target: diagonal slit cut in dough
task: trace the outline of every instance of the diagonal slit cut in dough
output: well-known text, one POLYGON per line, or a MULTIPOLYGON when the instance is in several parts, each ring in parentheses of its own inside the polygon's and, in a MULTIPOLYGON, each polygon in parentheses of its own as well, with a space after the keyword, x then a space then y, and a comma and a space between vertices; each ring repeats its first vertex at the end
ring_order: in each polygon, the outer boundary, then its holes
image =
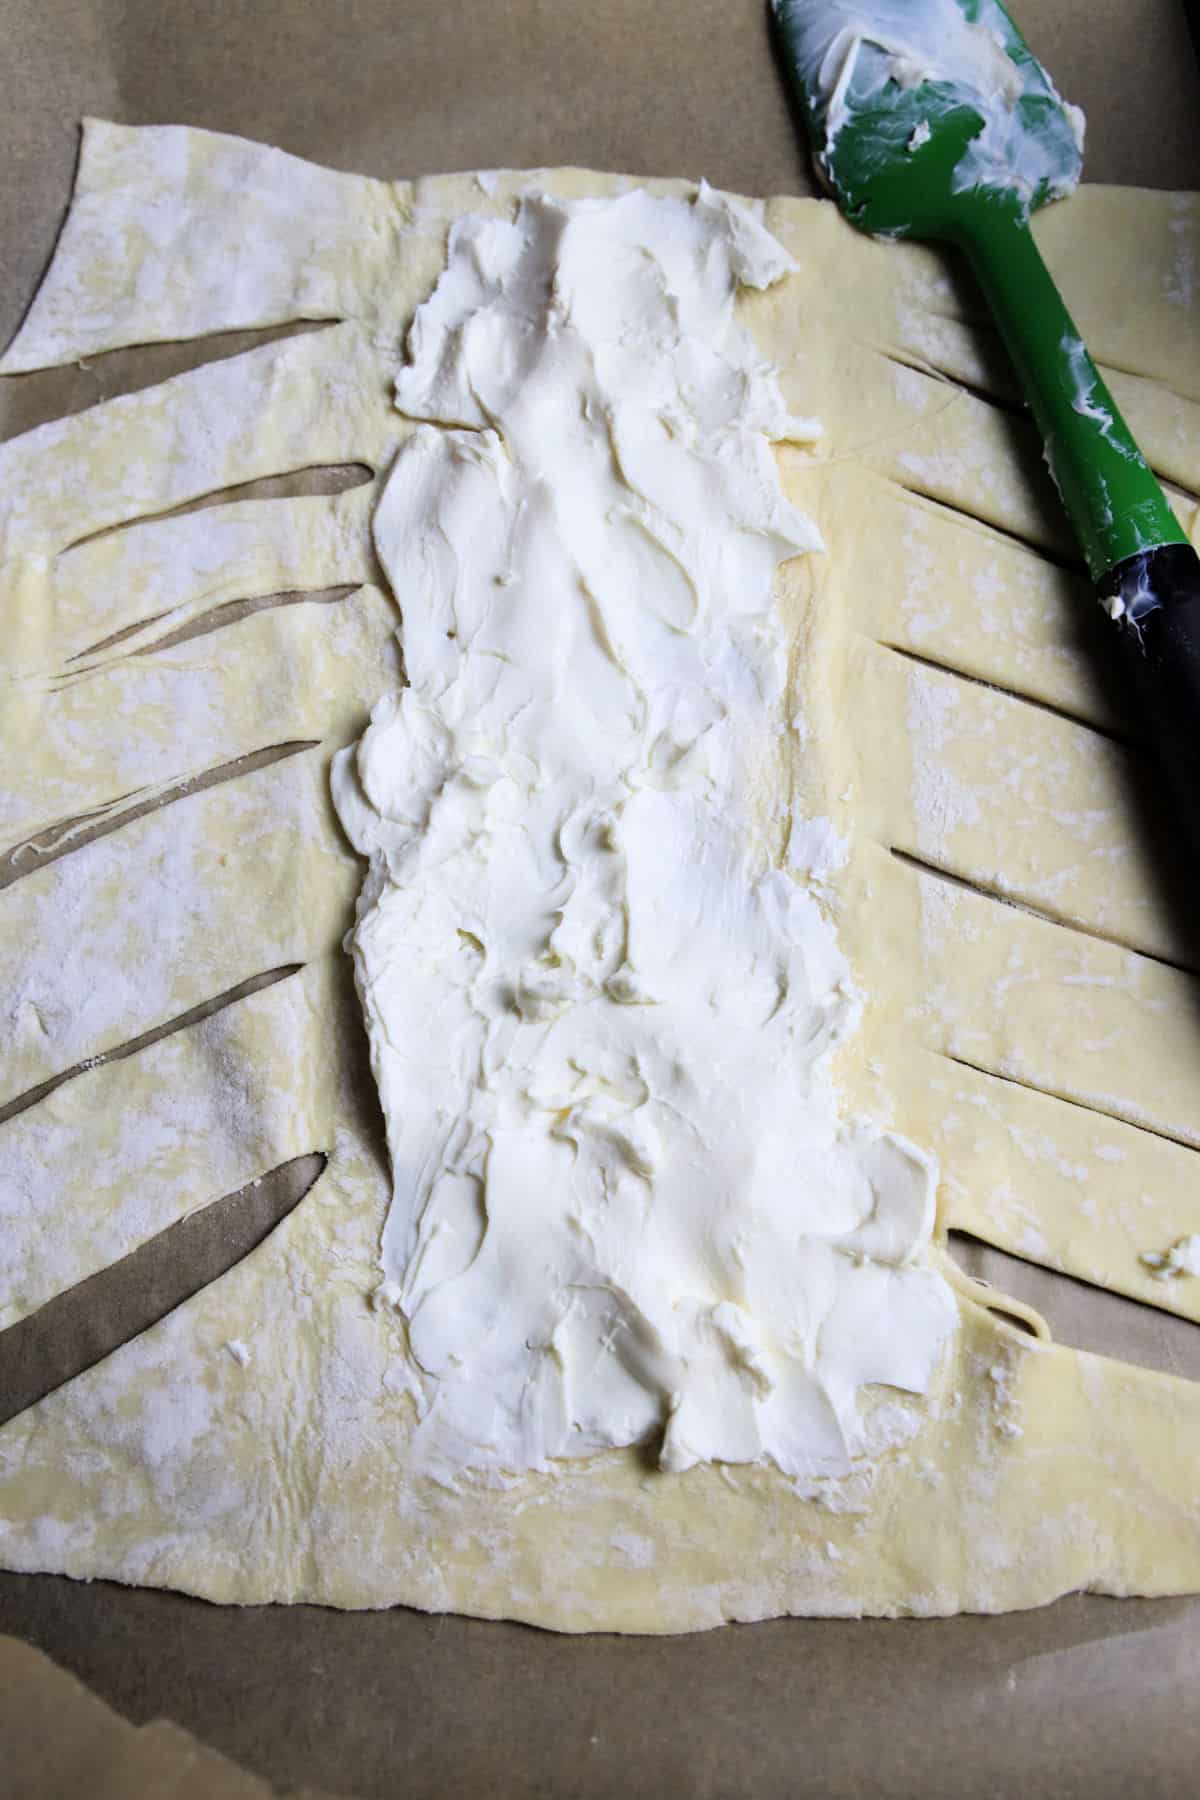
MULTIPOLYGON (((1125 1356, 1135 1364, 1179 1376, 1200 1380, 1200 1330, 1191 1318, 1174 1318, 1136 1297, 1120 1295, 1097 1282, 1059 1270, 1050 1270, 1035 1258, 998 1247, 974 1232, 951 1228, 945 1252, 972 1283, 995 1289, 995 1308, 1003 1314, 1005 1298, 1017 1299, 1051 1321, 1054 1342, 1103 1355, 1116 1338, 1123 1342, 1125 1356)), ((1020 1314, 1006 1315, 1021 1323, 1020 1314)))
POLYGON ((193 1026, 251 995, 297 974, 305 965, 293 962, 249 978, 147 1031, 113 1048, 79 1062, 0 1105, 0 1125, 43 1100, 66 1083, 86 1072, 137 1054, 162 1039, 193 1026))
POLYGON ((303 320, 258 329, 217 332, 198 339, 136 345, 88 354, 72 364, 10 374, 0 389, 0 443, 41 425, 70 416, 96 405, 154 387, 179 374, 234 358, 250 350, 297 336, 324 332, 341 321, 336 318, 315 321, 303 320))
POLYGON ((139 790, 123 795, 99 810, 58 822, 0 854, 0 891, 26 876, 157 810, 221 784, 317 748, 320 739, 304 739, 268 746, 205 770, 171 777, 151 791, 139 790))
POLYGON ((138 526, 241 501, 333 496, 370 483, 375 477, 375 470, 364 461, 345 464, 314 464, 256 479, 200 495, 186 502, 154 512, 131 515, 69 542, 58 554, 64 557, 88 545, 138 526))
POLYGON ((1018 1259, 1200 1323, 1200 1294, 1194 1281, 1157 1278, 1144 1253, 1176 1244, 1194 1221, 1195 1148, 1000 1077, 938 1052, 921 1054, 908 1068, 908 1110, 943 1165, 939 1213, 942 1231, 959 1232, 1018 1259))
POLYGON ((947 498, 944 492, 918 480, 902 480, 893 471, 888 478, 899 489, 920 499, 947 514, 966 521, 983 532, 991 534, 1037 556, 1041 561, 1086 580, 1086 570, 1082 558, 1072 556, 1065 551, 1049 548, 1043 542, 996 523, 947 498))
POLYGON ((942 1272, 961 1296, 982 1307, 1000 1321, 1041 1342, 1052 1343, 1057 1338, 1039 1310, 1013 1290, 998 1284, 974 1272, 962 1250, 960 1241, 968 1234, 950 1232, 940 1245, 942 1272))
POLYGON ((936 360, 916 352, 900 353, 883 345, 867 345, 895 367, 913 370, 992 408, 1022 422, 1033 430, 1028 410, 1014 385, 1008 390, 967 380, 959 373, 938 364, 936 360))
MULTIPOLYGON (((1040 453, 1040 440, 995 325, 988 327, 990 342, 979 343, 980 326, 972 327, 972 346, 978 356, 973 380, 933 356, 918 350, 897 351, 882 344, 866 344, 892 366, 915 371, 1027 425, 1030 433, 1031 455, 1040 453)), ((1143 454, 1172 496, 1191 505, 1200 504, 1200 496, 1162 464, 1151 445, 1142 444, 1143 454)), ((1153 377, 1147 377, 1137 371, 1095 357, 1097 372, 1110 389, 1124 378, 1127 382, 1161 386, 1153 377)), ((1173 397, 1185 403, 1192 402, 1192 397, 1172 389, 1173 397)), ((1135 409, 1125 397, 1121 410, 1133 413, 1135 409)), ((1139 435, 1137 418, 1133 420, 1135 438, 1139 435)))
POLYGON ((1032 904, 1013 893, 1005 893, 963 873, 891 844, 890 855, 919 872, 967 891, 986 900, 1017 910, 1051 926, 1109 944, 1187 976, 1200 977, 1200 967, 1156 953, 1116 935, 1088 925, 1072 917, 1061 915, 1032 904))
MULTIPOLYGON (((328 1152, 318 1149, 290 1160, 262 1177, 180 1219, 118 1261, 57 1296, 0 1334, 0 1426, 7 1423, 135 1338, 232 1269, 269 1237, 311 1191, 327 1167, 328 1152)), ((237 1361, 248 1359, 247 1346, 233 1339, 224 1348, 237 1361)))
MULTIPOLYGON (((160 637, 138 645, 134 655, 150 654, 171 649, 183 643, 219 630, 226 625, 263 611, 278 609, 303 602, 318 604, 336 604, 358 591, 358 583, 349 583, 315 590, 291 589, 259 597, 225 601, 205 612, 194 614, 182 624, 167 631, 160 637)), ((67 659, 67 666, 118 647, 169 616, 166 612, 133 622, 67 659)))
POLYGON ((943 1052, 947 1060, 973 1072, 990 1077, 1079 1110, 1118 1122, 1174 1145, 1181 1149, 1197 1153, 1200 1148, 1195 1142, 1129 1113, 1092 1103, 1085 1099, 1070 1095, 1007 1071, 976 1062, 948 1050, 943 1052))
MULTIPOLYGON (((915 866, 954 876, 988 896, 1010 900, 1037 916, 1098 937, 1175 968, 1200 969, 1200 947, 1176 843, 1165 814, 1157 765, 1108 727, 1094 728, 1077 708, 1025 697, 1022 666, 980 673, 958 674, 956 641, 940 656, 879 643, 879 636, 862 633, 844 641, 846 687, 861 715, 904 723, 908 752, 881 733, 863 734, 843 751, 842 767, 864 836, 904 854, 915 866)), ((1107 715, 1118 722, 1121 708, 1114 702, 1107 715)))
POLYGON ((906 645, 881 638, 874 638, 879 647, 903 658, 907 661, 972 684, 1037 709, 1135 752, 1144 749, 1139 740, 1108 725, 1099 723, 1052 701, 965 669, 938 657, 925 654, 906 645))
POLYGON ((178 794, 170 805, 130 819, 66 857, 35 868, 0 893, 0 981, 9 1033, 2 1096, 6 1101, 74 1065, 139 1035, 264 969, 307 961, 340 945, 352 913, 359 872, 333 816, 328 790, 329 755, 360 727, 350 718, 345 731, 257 767, 228 769, 217 785, 178 794))

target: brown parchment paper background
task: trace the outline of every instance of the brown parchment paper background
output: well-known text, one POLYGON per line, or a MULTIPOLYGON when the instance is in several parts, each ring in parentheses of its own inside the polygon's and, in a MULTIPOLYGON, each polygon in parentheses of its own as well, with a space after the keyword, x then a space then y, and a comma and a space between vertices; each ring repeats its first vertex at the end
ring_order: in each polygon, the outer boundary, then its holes
MULTIPOLYGON (((165 1716, 283 1790, 313 1788, 352 1796, 713 1796, 1079 1797, 1192 1795, 1200 1790, 1200 1601, 1134 1602, 1075 1596, 1039 1612, 992 1619, 878 1622, 784 1621, 671 1640, 562 1639, 520 1627, 406 1613, 344 1615, 313 1608, 220 1609, 177 1595, 0 1574, 0 1627, 47 1651, 136 1724, 165 1716)), ((73 0, 0 0, 0 341, 10 337, 46 263, 67 202, 83 113, 134 123, 181 122, 237 132, 340 168, 396 177, 466 167, 581 164, 640 173, 696 175, 747 194, 812 191, 771 58, 762 0, 73 0)), ((1026 0, 1014 10, 1065 94, 1089 114, 1088 178, 1163 187, 1200 187, 1200 79, 1181 0, 1026 0)), ((134 1765, 129 1743, 71 1683, 56 1687, 49 1667, 0 1663, 0 1796, 261 1793, 210 1758, 134 1765)), ((974 1266, 1043 1309, 1060 1339, 1200 1377, 1200 1329, 979 1251, 974 1266)), ((0 435, 104 397, 124 377, 121 356, 94 368, 30 377, 0 392, 0 435)), ((156 350, 155 375, 187 365, 186 350, 156 350)))

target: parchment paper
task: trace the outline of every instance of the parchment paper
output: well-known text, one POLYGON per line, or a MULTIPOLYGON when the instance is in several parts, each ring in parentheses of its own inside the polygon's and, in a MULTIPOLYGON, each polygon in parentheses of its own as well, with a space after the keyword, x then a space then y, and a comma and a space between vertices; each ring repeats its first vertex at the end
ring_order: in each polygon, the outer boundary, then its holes
MULTIPOLYGON (((0 1627, 43 1648, 136 1723, 166 1716, 283 1790, 307 1787, 350 1795, 748 1796, 1031 1796, 1181 1795, 1195 1792, 1200 1740, 1194 1673, 1200 1662, 1200 1601, 1122 1602, 1078 1595, 1032 1615, 893 1623, 786 1621, 673 1640, 561 1639, 513 1626, 407 1614, 341 1615, 311 1608, 222 1610, 177 1595, 0 1574, 0 1627)), ((239 132, 341 168, 397 177, 462 167, 576 163, 641 173, 686 173, 744 193, 812 191, 774 69, 760 0, 597 1, 305 0, 0 0, 5 105, 0 110, 0 339, 8 340, 46 263, 68 197, 82 113, 138 123, 179 122, 239 132)), ((1180 0, 1027 0, 1017 10, 1035 49, 1089 118, 1088 178, 1154 186, 1200 187, 1200 79, 1180 0)), ((74 1688, 54 1691, 44 1710, 61 1756, 46 1764, 31 1694, 53 1675, 41 1667, 0 1689, 0 1794, 119 1792, 119 1745, 74 1688)), ((1200 1377, 1200 1330, 978 1251, 976 1267, 1037 1304, 1061 1339, 1200 1377)), ((11 383, 0 398, 0 435, 101 398, 137 373, 138 386, 189 364, 187 348, 170 347, 11 383)), ((215 1765, 189 1793, 230 1792, 215 1765)))

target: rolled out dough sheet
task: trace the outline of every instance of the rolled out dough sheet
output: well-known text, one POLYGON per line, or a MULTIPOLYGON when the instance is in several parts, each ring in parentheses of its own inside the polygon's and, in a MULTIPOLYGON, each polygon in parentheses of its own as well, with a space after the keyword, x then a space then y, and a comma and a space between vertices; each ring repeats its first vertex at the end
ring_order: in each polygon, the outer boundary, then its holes
MULTIPOLYGON (((951 1230, 1199 1321, 1200 1279, 1145 1263, 1200 1230, 1200 1031, 1190 953, 1139 852, 1130 793, 1139 753, 1120 739, 1089 660, 1090 603, 992 341, 935 254, 858 238, 825 202, 771 199, 762 216, 796 258, 796 274, 740 307, 795 412, 824 420, 820 445, 778 451, 789 497, 819 522, 829 553, 784 565, 778 594, 796 644, 793 698, 813 728, 780 776, 782 802, 831 819, 852 848, 827 897, 869 1009, 837 1072, 850 1107, 896 1126, 942 1161, 938 1259, 957 1285, 962 1329, 907 1443, 842 1480, 797 1484, 766 1468, 703 1467, 667 1476, 631 1451, 493 1485, 421 1480, 405 1460, 414 1403, 394 1377, 398 1326, 370 1304, 388 1185, 343 937, 361 875, 328 805, 328 762, 396 678, 393 608, 370 554, 372 503, 406 427, 388 401, 408 319, 437 279, 454 217, 504 212, 530 187, 565 196, 621 192, 633 181, 573 170, 390 183, 334 173, 231 136, 89 123, 71 211, 49 273, 0 372, 14 375, 131 345, 320 321, 0 445, 3 846, 52 845, 7 859, 0 903, 4 1103, 41 1093, 0 1121, 1 1324, 11 1324, 189 1213, 298 1154, 324 1152, 325 1171, 295 1211, 243 1262, 135 1340, 0 1429, 0 1559, 9 1567, 180 1588, 216 1600, 452 1609, 572 1630, 678 1631, 781 1614, 938 1613, 1033 1606, 1072 1588, 1157 1595, 1200 1587, 1200 1386, 1053 1344, 1041 1320, 962 1277, 945 1248, 951 1230), (118 1059, 113 1052, 263 970, 292 970, 272 985, 118 1059), (359 467, 360 485, 240 499, 242 484, 330 465, 359 467)), ((1200 470, 1197 196, 1088 189, 1043 216, 1038 232, 1117 398, 1193 532, 1200 470)))

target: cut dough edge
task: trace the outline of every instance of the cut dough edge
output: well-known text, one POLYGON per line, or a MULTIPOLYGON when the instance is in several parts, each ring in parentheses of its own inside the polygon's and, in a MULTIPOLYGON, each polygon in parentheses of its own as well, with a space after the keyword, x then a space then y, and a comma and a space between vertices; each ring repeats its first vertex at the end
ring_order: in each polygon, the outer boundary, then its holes
MULTIPOLYGON (((820 1555, 830 1563, 837 1562, 837 1571, 843 1576, 841 1581, 827 1582, 823 1570, 788 1568, 788 1557, 784 1556, 780 1565, 784 1572, 781 1576, 785 1588, 789 1581, 793 1584, 792 1592, 802 1596, 798 1600, 785 1600, 781 1605, 775 1596, 766 1597, 761 1583, 755 1594, 753 1584, 737 1584, 728 1580, 715 1579, 705 1584, 673 1611, 667 1607, 666 1614, 660 1605, 657 1579, 640 1581, 641 1597, 628 1608, 628 1613, 622 1617, 616 1629, 685 1629, 692 1624, 716 1624, 724 1616, 765 1616, 765 1611, 778 1611, 782 1609, 805 1609, 809 1611, 855 1611, 865 1606, 872 1611, 891 1611, 895 1609, 927 1609, 933 1611, 952 1609, 960 1604, 971 1606, 990 1606, 994 1604, 1033 1604, 1029 1598, 1010 1598, 1014 1586, 998 1577, 994 1588, 984 1589, 979 1578, 972 1575, 958 1579, 943 1580, 940 1573, 927 1591, 921 1591, 916 1598, 889 1599, 886 1594, 901 1590, 906 1579, 912 1582, 912 1571, 917 1564, 906 1564, 903 1573, 893 1572, 879 1580, 874 1591, 878 1597, 855 1601, 852 1576, 861 1581, 857 1593, 866 1593, 869 1583, 849 1552, 843 1552, 840 1561, 829 1556, 826 1543, 832 1543, 838 1548, 837 1537, 833 1536, 825 1513, 817 1515, 817 1531, 826 1533, 826 1542, 820 1545, 820 1555), (828 1593, 828 1604, 822 1604, 819 1597, 828 1593), (962 1598, 968 1588, 975 1597, 962 1598), (754 1611, 755 1606, 763 1606, 763 1611, 754 1611), (987 1595, 1000 1595, 999 1601, 987 1595), (686 1612, 697 1616, 684 1617, 686 1612)), ((614 1554, 609 1552, 594 1580, 584 1567, 579 1572, 579 1593, 566 1593, 557 1599, 547 1593, 547 1577, 540 1570, 526 1570, 521 1580, 516 1580, 512 1590, 516 1597, 511 1604, 503 1604, 504 1611, 518 1610, 518 1616, 533 1616, 535 1622, 560 1625, 565 1629, 596 1629, 596 1592, 609 1586, 614 1564, 622 1569, 622 1588, 638 1588, 639 1580, 635 1579, 637 1572, 628 1552, 621 1552, 618 1547, 614 1554), (533 1600, 522 1600, 522 1581, 525 1580, 525 1591, 534 1595, 533 1600), (523 1605, 529 1607, 529 1611, 519 1611, 523 1605), (534 1588, 528 1588, 529 1580, 533 1580, 534 1588), (626 1583, 626 1575, 631 1578, 626 1583)), ((488 1573, 489 1549, 487 1545, 480 1546, 474 1568, 461 1573, 446 1569, 446 1559, 433 1556, 427 1571, 415 1567, 410 1543, 405 1560, 405 1543, 396 1543, 392 1548, 396 1557, 394 1568, 407 1571, 407 1578, 412 1584, 412 1593, 401 1593, 398 1598, 412 1598, 412 1604, 431 1604, 437 1606, 452 1604, 468 1611, 490 1611, 495 1608, 479 1600, 480 1586, 486 1586, 490 1579, 495 1585, 495 1577, 488 1573)), ((1080 1535, 1087 1540, 1087 1548, 1079 1550, 1079 1556, 1072 1566, 1078 1566, 1080 1557, 1086 1562, 1088 1557, 1104 1567, 1096 1578, 1099 1584, 1109 1584, 1113 1591, 1126 1591, 1126 1586, 1150 1579, 1159 1579, 1159 1573, 1153 1569, 1147 1576, 1129 1546, 1114 1547, 1110 1540, 1113 1534, 1119 1539, 1122 1520, 1106 1516, 1106 1524, 1104 1519, 1093 1520, 1089 1532, 1080 1535)), ((1054 1382, 1048 1376, 1033 1382, 1034 1398, 1041 1393, 1049 1393, 1057 1382, 1060 1395, 1072 1384, 1080 1384, 1086 1379, 1098 1392, 1110 1378, 1107 1373, 1096 1374, 1092 1364, 1099 1366, 1096 1359, 1076 1359, 1073 1352, 1053 1351, 1054 1363, 1042 1364, 1042 1368, 1055 1368, 1054 1382), (1068 1367, 1077 1370, 1069 1377, 1063 1373, 1068 1367), (1089 1368, 1082 1368, 1086 1362, 1089 1368)), ((185 1561, 196 1554, 196 1543, 182 1550, 177 1545, 174 1551, 158 1542, 162 1537, 161 1531, 157 1540, 158 1549, 149 1561, 155 1571, 149 1575, 129 1575, 116 1570, 118 1579, 162 1579, 183 1586, 194 1586, 194 1580, 179 1579, 173 1571, 180 1566, 180 1556, 185 1561)), ((323 1544, 314 1544, 306 1552, 306 1563, 317 1564, 325 1560, 328 1567, 317 1572, 317 1586, 332 1586, 339 1591, 350 1591, 337 1585, 346 1580, 339 1559, 345 1560, 345 1554, 336 1541, 336 1532, 323 1544)), ((998 521, 1009 529, 1016 529, 1033 517, 1027 508, 1027 502, 1014 490, 1008 493, 999 484, 999 499, 995 504, 998 521)), ((446 211, 452 211, 461 189, 452 179, 442 184, 420 184, 417 188, 417 202, 433 210, 438 198, 443 198, 446 211)), ((1178 1487, 1172 1488, 1173 1475, 1166 1465, 1166 1453, 1156 1453, 1158 1461, 1152 1464, 1156 1479, 1161 1475, 1163 1484, 1154 1500, 1166 1511, 1178 1502, 1178 1487)), ((266 1262, 274 1246, 281 1256, 290 1244, 290 1237, 300 1236, 300 1224, 288 1221, 264 1248, 240 1266, 246 1269, 258 1258, 266 1262)), ((1159 1412, 1169 1402, 1162 1397, 1164 1391, 1151 1382, 1151 1388, 1145 1394, 1137 1386, 1142 1372, 1120 1371, 1122 1381, 1132 1382, 1137 1394, 1137 1406, 1150 1403, 1146 1394, 1160 1401, 1159 1412)), ((1180 1548, 1180 1574, 1177 1579, 1183 1584, 1195 1584, 1195 1546, 1189 1541, 1180 1548), (1187 1562, 1187 1555, 1191 1555, 1192 1562, 1187 1562)), ((206 1565, 215 1570, 224 1570, 237 1588, 237 1582, 246 1578, 228 1567, 228 1557, 222 1558, 217 1545, 200 1553, 200 1567, 205 1566, 205 1557, 213 1556, 215 1560, 206 1565)), ((567 1529, 573 1554, 578 1546, 578 1537, 582 1519, 587 1519, 587 1506, 581 1512, 577 1508, 566 1507, 570 1515, 567 1529)), ((732 1480, 757 1492, 757 1483, 764 1480, 769 1487, 775 1487, 769 1475, 751 1478, 735 1473, 732 1480)), ((373 1600, 358 1598, 340 1598, 322 1593, 310 1593, 304 1588, 304 1597, 335 1597, 335 1604, 379 1604, 373 1600)), ((86 1385, 99 1370, 73 1383, 68 1393, 75 1395, 79 1390, 79 1404, 85 1405, 86 1385)), ((776 1568, 772 1559, 759 1550, 756 1557, 748 1557, 747 1566, 776 1568)), ((1038 1564, 1038 1579, 1042 1579, 1043 1587, 1057 1577, 1047 1577, 1047 1563, 1052 1556, 1048 1549, 1038 1564)), ((937 486, 945 478, 946 492, 957 493, 954 479, 943 470, 942 474, 930 478, 930 485, 937 486)), ((313 1484, 313 1506, 316 1515, 329 1524, 329 1519, 320 1506, 320 1487, 316 1480, 313 1484)), ((172 1319, 185 1319, 195 1309, 201 1312, 197 1302, 205 1300, 205 1296, 196 1296, 196 1300, 190 1302, 172 1319)), ((937 464, 937 456, 946 450, 945 431, 929 452, 917 452, 932 457, 937 464)), ((995 1346, 995 1337, 987 1335, 1000 1330, 989 1322, 984 1337, 984 1349, 988 1355, 995 1346)), ((573 1476, 564 1483, 574 1500, 583 1486, 579 1476, 573 1476)), ((348 1151, 345 1166, 363 1171, 369 1169, 369 1159, 355 1161, 348 1151)), ((215 1294, 225 1283, 232 1282, 241 1271, 231 1271, 220 1283, 214 1283, 208 1294, 215 1294)), ((201 1471, 195 1476, 201 1492, 207 1492, 204 1481, 212 1481, 212 1474, 201 1471)), ((1130 1408, 1110 1406, 1114 1418, 1130 1418, 1130 1408)), ((872 1561, 880 1552, 880 1544, 874 1542, 869 1552, 864 1552, 865 1561, 872 1561)), ((127 1346, 103 1366, 108 1369, 134 1347, 127 1346)), ((970 1324, 970 1330, 985 1330, 969 1311, 964 1316, 970 1324)), ((255 1598, 254 1594, 241 1591, 229 1591, 227 1598, 255 1598)), ((376 1192, 376 1206, 381 1203, 377 1167, 373 1185, 376 1192)), ((309 1196, 299 1209, 299 1215, 308 1220, 309 1196)), ((1070 1505, 1075 1490, 1064 1486, 1061 1492, 1070 1505)), ((967 440, 958 435, 949 440, 954 450, 967 440)), ((6 1457, 10 1437, 5 1433, 0 1440, 6 1457)), ((133 1562, 147 1561, 133 1545, 133 1562)), ((573 177, 565 185, 576 181, 587 186, 588 176, 573 177)), ((995 451, 990 445, 986 451, 986 461, 995 461, 995 451)), ((903 1543, 896 1546, 896 1561, 903 1561, 903 1543)), ((703 1471, 706 1484, 710 1477, 716 1481, 716 1471, 703 1471)), ((471 205, 480 212, 479 196, 472 196, 471 205)), ((363 1394, 354 1389, 352 1399, 362 1403, 363 1394)), ((1079 1576, 1079 1582, 1095 1579, 1090 1572, 1079 1576)), ((330 1184, 346 1177, 335 1171, 330 1184)), ((947 451, 943 460, 947 467, 953 459, 947 451)), ((1035 1597, 1049 1597, 1049 1591, 1039 1590, 1035 1597)), ((284 1427, 279 1426, 279 1442, 284 1442, 284 1427)), ((533 1547, 527 1554, 527 1562, 533 1562, 533 1547)), ((1064 1586, 1075 1586, 1077 1580, 1067 1580, 1064 1586)), ((371 1267, 372 1250, 364 1266, 371 1267)), ((735 1537, 745 1537, 745 1525, 735 1537)), ((1105 1370, 1116 1368, 1115 1364, 1105 1364, 1105 1370)), ((164 1321, 164 1327, 171 1327, 174 1321, 164 1321)), ((1158 1591, 1152 1588, 1140 1588, 1136 1591, 1158 1591)), ((336 1499, 325 1503, 336 1508, 336 1499)), ((925 479, 925 472, 918 472, 918 479, 925 479)), ((887 453, 882 458, 883 466, 887 466, 887 453)), ((1006 1438, 1012 1444, 1025 1441, 1006 1438)), ((981 1387, 980 1394, 985 1395, 989 1391, 981 1387)), ((811 1508, 798 1507, 805 1512, 811 1512, 811 1508)), ((456 178, 461 182, 468 182, 469 178, 456 178)), ((1155 1377, 1155 1381, 1167 1381, 1162 1377, 1155 1377)), ((1106 1449, 1096 1454, 1109 1455, 1106 1449)), ((596 182, 592 182, 592 191, 596 191, 596 182)), ((303 1580, 312 1580, 306 1572, 303 1580)), ((618 1602, 609 1601, 610 1609, 618 1602)), ((50 1402, 43 1402, 43 1408, 50 1406, 50 1402)), ((311 1291, 305 1298, 311 1302, 311 1291)), ((797 1533, 797 1544, 803 1535, 797 1533)), ((720 1544, 720 1539, 714 1539, 713 1544, 720 1544)), ((33 1410, 40 1415, 41 1407, 33 1410)), ((1174 1389, 1187 1384, 1176 1384, 1174 1389)), ((889 374, 888 378, 894 382, 894 377, 889 374)), ((218 1581, 226 1577, 213 1577, 218 1581)), ((366 435, 361 433, 358 442, 366 435)), ((276 1594, 263 1597, 280 1597, 276 1594)), ((305 1485, 300 1480, 300 1490, 305 1485)), ((719 1557, 721 1552, 711 1552, 719 1557)), ((55 1395, 54 1400, 64 1399, 55 1395)), ((942 396, 936 396, 940 404, 942 396)), ((1188 1403, 1180 1401, 1180 1407, 1188 1403)), ((513 182, 523 179, 514 177, 513 182)), ((156 1334, 145 1334, 150 1338, 156 1334)), ((1048 1352, 1037 1352, 1044 1356, 1048 1352)), ((1056 1587, 1051 1591, 1062 1591, 1056 1587)), ((330 333, 322 333, 323 338, 330 333)), ((140 1344, 147 1339, 139 1339, 140 1344)), ((960 1547, 964 1539, 959 1539, 960 1547)), ((1027 1520, 1027 1514, 1021 1514, 1027 1520)), ((155 1332, 165 1329, 160 1327, 155 1332)))
POLYGON ((1178 1441, 1200 1428, 1200 1386, 1035 1341, 964 1300, 960 1336, 943 1372, 942 1412, 865 1479, 831 1485, 824 1506, 768 1471, 702 1467, 669 1482, 649 1477, 637 1457, 604 1457, 554 1476, 530 1476, 496 1491, 415 1482, 401 1454, 412 1419, 411 1398, 389 1385, 386 1341, 361 1292, 385 1202, 385 1173, 342 1126, 322 1180, 255 1253, 192 1301, 0 1432, 1 1551, 11 1566, 178 1587, 221 1602, 307 1601, 362 1608, 397 1604, 524 1619, 561 1630, 677 1631, 795 1611, 833 1615, 990 1611, 1041 1603, 1073 1588, 1154 1594, 1200 1583, 1200 1534, 1192 1494, 1193 1462, 1178 1441))

